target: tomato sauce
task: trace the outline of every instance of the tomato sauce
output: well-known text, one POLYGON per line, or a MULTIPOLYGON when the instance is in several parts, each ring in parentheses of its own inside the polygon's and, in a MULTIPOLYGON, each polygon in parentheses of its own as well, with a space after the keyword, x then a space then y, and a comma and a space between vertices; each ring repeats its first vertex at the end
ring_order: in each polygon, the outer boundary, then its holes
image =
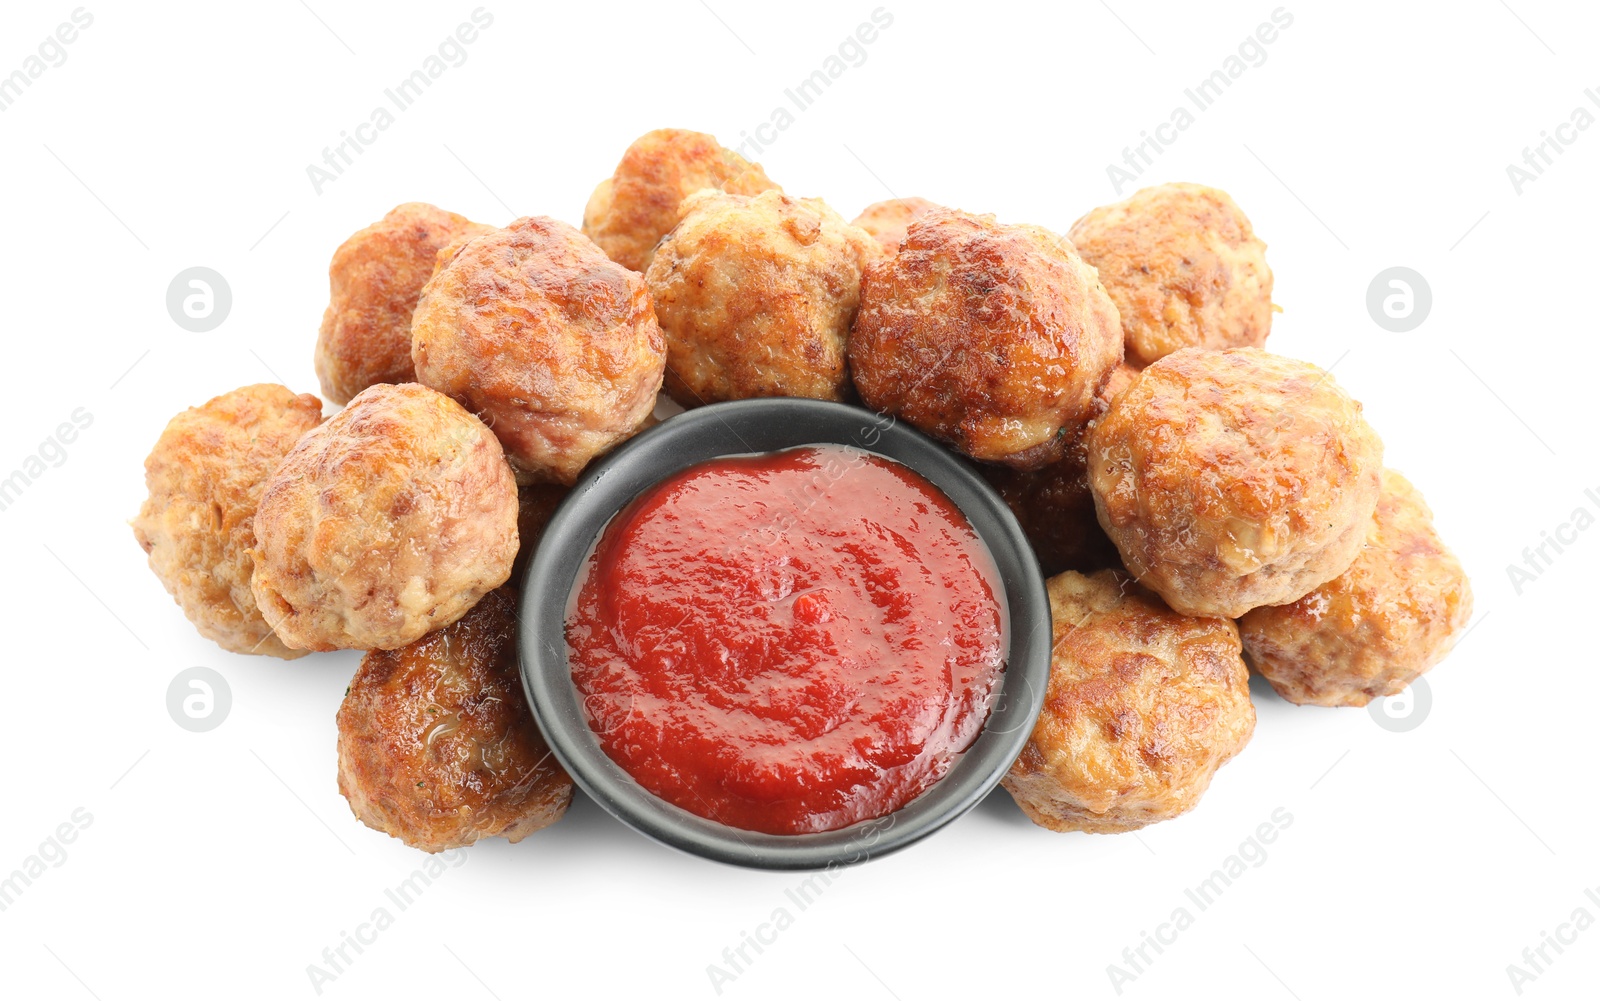
POLYGON ((827 831, 894 812, 939 780, 980 732, 1004 672, 1006 618, 998 572, 986 547, 954 504, 932 484, 901 464, 859 450, 830 445, 719 459, 686 469, 649 489, 610 522, 588 558, 568 610, 566 633, 574 679, 591 725, 607 754, 652 793, 695 814, 742 829, 781 834, 827 831))

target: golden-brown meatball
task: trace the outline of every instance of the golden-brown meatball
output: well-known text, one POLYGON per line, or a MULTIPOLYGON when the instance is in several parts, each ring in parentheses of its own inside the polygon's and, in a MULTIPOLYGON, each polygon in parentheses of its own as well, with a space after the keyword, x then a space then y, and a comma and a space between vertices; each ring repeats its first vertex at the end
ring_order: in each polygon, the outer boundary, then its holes
POLYGON ((584 211, 583 230, 613 261, 639 273, 646 270, 659 240, 678 222, 680 201, 697 190, 711 188, 739 194, 753 194, 780 187, 767 178, 760 165, 749 163, 740 155, 722 147, 713 135, 678 129, 660 129, 640 137, 625 152, 613 176, 599 183, 584 211))
POLYGON ((1347 571, 1291 604, 1261 607, 1246 613, 1238 623, 1251 663, 1285 699, 1295 703, 1329 706, 1364 706, 1373 699, 1397 694, 1445 656, 1471 617, 1472 593, 1464 569, 1435 533, 1431 512, 1417 489, 1397 472, 1386 470, 1375 514, 1367 528, 1364 548, 1347 571))
POLYGON ((1131 386, 1142 370, 1124 361, 1116 366, 1101 393, 1100 398, 1109 404, 1131 386))
POLYGON ((330 301, 324 316, 315 351, 315 368, 325 397, 341 405, 372 384, 416 382, 410 347, 412 314, 421 291, 433 270, 438 250, 460 237, 479 235, 494 229, 425 203, 405 203, 390 211, 382 220, 354 234, 338 248, 329 267, 330 301))
POLYGON ((1092 210, 1076 222, 1068 235, 1085 261, 1094 266, 1120 313, 1129 360, 1145 366, 1182 347, 1261 347, 1271 330, 1273 275, 1265 260, 1266 244, 1256 237, 1249 220, 1225 192, 1195 184, 1173 183, 1142 189, 1125 201, 1092 210))
POLYGON ((1098 523, 1081 450, 1072 449, 1066 457, 1039 470, 1023 471, 988 464, 979 470, 1010 508, 1028 539, 1043 572, 1047 577, 1068 570, 1088 571, 1120 565, 1117 551, 1098 523))
POLYGON ((907 197, 881 201, 868 206, 853 221, 853 225, 865 230, 876 239, 887 254, 895 254, 904 238, 909 224, 916 219, 942 206, 920 197, 907 197))
POLYGON ((517 523, 519 546, 510 580, 513 586, 521 586, 526 571, 536 552, 539 541, 556 509, 568 493, 568 488, 553 484, 532 484, 519 487, 517 523))
POLYGON ((437 852, 473 844, 481 838, 504 837, 513 843, 559 820, 570 803, 573 785, 542 739, 524 696, 518 667, 516 590, 506 586, 490 593, 460 620, 396 651, 369 651, 352 681, 337 714, 339 788, 360 821, 424 851, 437 852))
POLYGON ((844 346, 858 305, 862 270, 881 253, 869 234, 845 221, 818 199, 797 199, 776 190, 749 197, 707 190, 685 199, 682 219, 660 245, 645 276, 668 347, 666 389, 683 406, 754 397, 791 396, 842 401, 851 389, 844 346))
POLYGON ((1088 433, 1089 480, 1101 525, 1116 545, 1128 570, 1181 613, 1236 617, 1256 606, 1291 602, 1348 569, 1361 547, 1379 492, 1383 444, 1361 416, 1361 408, 1320 368, 1253 348, 1222 350, 1182 349, 1146 368, 1088 433))
POLYGON ((911 223, 898 253, 868 266, 862 283, 861 302, 849 344, 849 360, 856 385, 868 407, 897 416, 978 459, 1034 470, 1057 460, 1093 412, 1096 397, 1122 356, 1122 338, 1116 310, 1095 276, 1067 241, 1039 227, 997 224, 993 217, 935 209, 911 223))
MULTIPOLYGON (((984 463, 978 469, 1000 495, 1020 523, 1046 578, 1068 570, 1088 572, 1105 568, 1121 568, 1118 552, 1099 524, 1088 482, 1084 430, 1073 438, 1062 459, 1040 469, 1024 471, 984 463)), ((1119 364, 1097 400, 1095 417, 1105 412, 1110 402, 1128 386, 1138 373, 1125 364, 1119 364)))
POLYGON ((148 555, 149 565, 200 633, 225 649, 243 654, 264 654, 287 659, 303 656, 301 651, 284 646, 260 612, 250 586, 255 514, 267 477, 303 434, 320 424, 322 404, 314 395, 297 395, 280 385, 245 386, 177 415, 168 424, 144 464, 149 495, 132 525, 137 541, 148 555))
POLYGON ((1179 615, 1123 573, 1107 569, 1089 576, 1068 572, 1048 580, 1053 627, 1052 665, 1044 706, 1028 742, 1002 783, 1033 822, 1056 831, 1122 833, 1182 814, 1196 806, 1218 768, 1247 745, 1256 721, 1237 628, 1225 618, 1192 618, 1179 615))
POLYGON ((446 396, 415 383, 371 386, 325 423, 304 436, 269 477, 256 512, 253 587, 256 600, 284 643, 295 650, 395 649, 457 620, 485 594, 507 581, 518 546, 516 485, 498 442, 488 428, 446 396))
POLYGON ((497 434, 520 480, 573 483, 587 462, 637 431, 653 409, 662 382, 666 349, 643 278, 606 258, 596 246, 571 226, 546 217, 527 217, 463 244, 426 284, 414 314, 411 349, 419 381, 450 396, 481 417, 497 434))

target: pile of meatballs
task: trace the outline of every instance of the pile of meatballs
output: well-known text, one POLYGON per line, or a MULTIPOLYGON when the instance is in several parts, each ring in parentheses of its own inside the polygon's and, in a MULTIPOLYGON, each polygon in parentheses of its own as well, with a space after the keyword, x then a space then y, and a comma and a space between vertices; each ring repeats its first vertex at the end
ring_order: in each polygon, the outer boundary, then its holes
POLYGON ((1355 707, 1400 691, 1445 655, 1470 618, 1471 588, 1415 486, 1383 464, 1382 442, 1328 372, 1263 350, 1275 309, 1264 244, 1227 193, 1194 184, 1162 184, 1086 214, 1065 234, 907 198, 875 204, 848 222, 819 199, 794 197, 709 134, 663 129, 640 137, 588 200, 581 231, 549 217, 522 217, 499 229, 425 204, 403 204, 337 248, 314 362, 324 399, 275 385, 245 386, 175 416, 145 462, 149 496, 132 525, 151 567, 201 634, 230 651, 287 658, 342 648, 367 651, 337 713, 339 787, 359 820, 428 852, 499 836, 515 842, 563 816, 573 785, 543 741, 521 692, 516 645, 519 576, 556 504, 590 462, 647 426, 685 408, 748 397, 791 396, 850 402, 913 425, 970 458, 1013 508, 1047 576, 1055 642, 1043 714, 1003 784, 1030 819, 1054 831, 1123 832, 1187 812, 1254 732, 1250 669, 1292 703, 1355 707))

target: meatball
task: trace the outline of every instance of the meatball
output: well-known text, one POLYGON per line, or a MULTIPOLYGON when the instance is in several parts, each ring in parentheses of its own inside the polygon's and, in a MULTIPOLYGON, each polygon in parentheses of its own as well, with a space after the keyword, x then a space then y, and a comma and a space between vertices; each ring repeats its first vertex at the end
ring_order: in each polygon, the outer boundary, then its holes
POLYGON ((1236 617, 1257 606, 1290 602, 1346 571, 1360 550, 1379 492, 1383 444, 1361 416, 1361 408, 1320 368, 1251 348, 1222 350, 1182 349, 1146 368, 1088 433, 1089 480, 1100 523, 1117 547, 1127 569, 1182 614, 1236 617))
POLYGON ((302 438, 267 479, 255 517, 253 592, 286 646, 305 650, 396 649, 457 620, 487 592, 507 581, 518 546, 516 485, 497 440, 482 423, 449 398, 417 384, 377 385, 362 392, 342 411, 302 438))
POLYGON ((519 487, 517 524, 519 547, 510 580, 519 587, 536 552, 538 543, 555 511, 568 492, 567 488, 551 484, 532 484, 519 487))
POLYGON ((863 268, 881 252, 868 233, 847 223, 818 199, 798 199, 775 190, 752 196, 703 191, 686 198, 680 223, 662 242, 645 276, 668 347, 666 389, 682 406, 753 397, 793 396, 842 401, 850 390, 845 344, 858 305, 863 268))
POLYGON ((767 178, 760 165, 750 163, 738 154, 722 147, 713 135, 678 129, 660 129, 640 137, 626 150, 613 176, 599 183, 585 208, 582 229, 614 262, 639 273, 646 270, 659 240, 678 222, 680 201, 697 190, 711 188, 739 194, 753 194, 780 187, 767 178))
POLYGON ((412 314, 420 293, 433 270, 439 249, 456 240, 492 231, 490 227, 424 203, 406 203, 395 208, 380 221, 354 234, 338 248, 329 267, 330 303, 324 315, 315 351, 315 368, 325 397, 341 405, 372 384, 416 382, 410 349, 412 314))
POLYGON ((1144 189, 1122 202, 1092 210, 1076 222, 1068 235, 1085 261, 1094 266, 1119 311, 1129 359, 1143 367, 1182 347, 1261 347, 1271 327, 1273 275, 1265 260, 1266 244, 1256 237, 1249 220, 1225 192, 1195 184, 1173 183, 1144 189))
MULTIPOLYGON (((1044 576, 1052 576, 1066 570, 1090 571, 1106 568, 1121 568, 1118 552, 1099 524, 1088 482, 1083 432, 1074 437, 1063 458, 1039 470, 1021 471, 1002 466, 982 465, 979 470, 1010 508, 1030 542, 1044 576)), ((1113 398, 1117 397, 1138 373, 1125 364, 1119 364, 1099 396, 1096 415, 1103 413, 1113 398)))
POLYGON ((1081 449, 1073 449, 1065 458, 1039 470, 1025 472, 999 466, 983 466, 980 471, 1011 509, 1032 547, 1042 572, 1047 576, 1070 570, 1088 571, 1120 565, 1117 551, 1098 523, 1081 449))
POLYGON ((934 210, 911 223, 898 253, 868 266, 862 283, 861 304, 847 349, 856 386, 868 407, 900 417, 975 458, 1034 470, 1059 459, 1094 411, 1096 396, 1123 355, 1117 310, 1089 268, 1065 240, 1039 227, 998 224, 993 218, 949 210, 934 210))
POLYGON ((304 654, 283 644, 259 610, 251 588, 254 519, 266 479, 301 436, 320 424, 322 404, 314 395, 293 393, 282 385, 245 386, 177 415, 168 424, 144 464, 149 495, 131 525, 153 571, 200 633, 228 651, 292 659, 304 654))
POLYGON ((1087 577, 1070 571, 1048 580, 1053 626, 1052 666, 1043 708, 1024 749, 1002 783, 1033 822, 1053 830, 1117 834, 1177 816, 1196 806, 1218 768, 1247 745, 1256 720, 1237 628, 1226 618, 1190 618, 1175 613, 1157 597, 1120 572, 1104 570, 1087 577))
POLYGON ((666 348, 642 277, 607 259, 594 244, 572 227, 549 218, 531 216, 459 246, 424 287, 413 319, 412 354, 419 381, 452 397, 492 426, 521 482, 550 481, 571 485, 589 460, 636 432, 651 412, 662 383, 666 348))
POLYGON ((1106 384, 1101 391, 1100 397, 1108 404, 1113 401, 1129 388, 1140 373, 1140 369, 1124 361, 1116 366, 1106 384))
POLYGON ((1250 662, 1284 698, 1294 703, 1330 706, 1359 706, 1398 693, 1445 656, 1472 616, 1471 586, 1461 565, 1435 533, 1431 512, 1417 489, 1400 474, 1386 469, 1375 514, 1366 529, 1365 546, 1347 571, 1292 603, 1252 609, 1238 622, 1250 662))
POLYGON ((571 801, 573 784, 548 749, 531 714, 521 685, 517 647, 517 600, 514 588, 493 590, 460 620, 398 650, 367 652, 337 713, 339 789, 360 821, 424 851, 437 852, 473 844, 481 838, 502 836, 514 843, 560 819, 571 801))
POLYGON ((918 196, 881 201, 868 206, 853 220, 853 224, 866 231, 877 240, 884 251, 891 255, 897 252, 910 223, 931 211, 943 207, 918 196))

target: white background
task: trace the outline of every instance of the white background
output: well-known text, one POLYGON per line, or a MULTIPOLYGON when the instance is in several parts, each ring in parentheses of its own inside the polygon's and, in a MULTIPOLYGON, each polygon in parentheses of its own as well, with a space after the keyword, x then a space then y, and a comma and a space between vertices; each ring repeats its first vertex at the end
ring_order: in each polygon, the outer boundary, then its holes
MULTIPOLYGON (((95 421, 0 518, 6 624, 0 875, 23 862, 78 807, 94 818, 54 866, 0 914, 0 964, 6 997, 316 997, 306 971, 425 857, 357 823, 335 789, 334 713, 359 654, 318 655, 290 663, 228 655, 198 637, 151 574, 125 523, 143 498, 141 461, 170 415, 240 385, 277 379, 316 392, 311 359, 333 248, 398 202, 423 199, 490 223, 540 213, 577 223, 587 196, 636 135, 663 125, 713 131, 732 147, 872 13, 874 0, 794 4, 488 5, 494 25, 335 182, 316 194, 305 168, 369 114, 477 5, 273 1, 260 4, 90 4, 94 24, 1 116, 5 388, 0 476, 19 466, 79 406, 95 421), (180 330, 163 305, 172 276, 195 264, 219 270, 234 291, 231 316, 210 334, 180 330), (231 683, 233 713, 209 734, 180 730, 163 705, 173 675, 201 664, 231 683)), ((1279 807, 1294 820, 1253 867, 1123 991, 1138 998, 1515 998, 1506 967, 1581 906, 1600 919, 1594 772, 1600 681, 1592 638, 1600 530, 1587 531, 1518 596, 1505 569, 1583 506, 1600 513, 1593 373, 1600 354, 1593 303, 1600 127, 1588 129, 1519 196, 1505 170, 1600 87, 1596 10, 1553 0, 1317 4, 1301 1, 1290 27, 1139 181, 1195 180, 1230 190, 1269 244, 1280 314, 1269 347, 1334 368, 1387 441, 1387 460, 1422 487, 1476 584, 1478 625, 1431 681, 1432 713, 1410 733, 1387 732, 1365 710, 1296 708, 1258 688, 1258 732, 1191 815, 1126 836, 1059 835, 1031 826, 1001 792, 931 841, 839 877, 722 995, 746 998, 1113 997, 1108 970, 1279 807), (1393 264, 1417 269, 1432 284, 1433 313, 1409 334, 1381 330, 1364 307, 1369 280, 1393 264)), ((791 193, 822 196, 847 216, 895 192, 1065 230, 1086 208, 1118 198, 1105 170, 1270 16, 1274 3, 915 6, 893 0, 893 25, 759 159, 791 193)), ((580 797, 565 820, 519 845, 479 844, 322 991, 324 997, 716 997, 706 967, 772 915, 801 877, 726 869, 649 844, 580 797)), ((1600 974, 1600 926, 1583 932, 1525 991, 1525 997, 1590 997, 1600 974)), ((16 69, 74 8, 67 2, 8 4, 0 18, 0 74, 16 69)))

